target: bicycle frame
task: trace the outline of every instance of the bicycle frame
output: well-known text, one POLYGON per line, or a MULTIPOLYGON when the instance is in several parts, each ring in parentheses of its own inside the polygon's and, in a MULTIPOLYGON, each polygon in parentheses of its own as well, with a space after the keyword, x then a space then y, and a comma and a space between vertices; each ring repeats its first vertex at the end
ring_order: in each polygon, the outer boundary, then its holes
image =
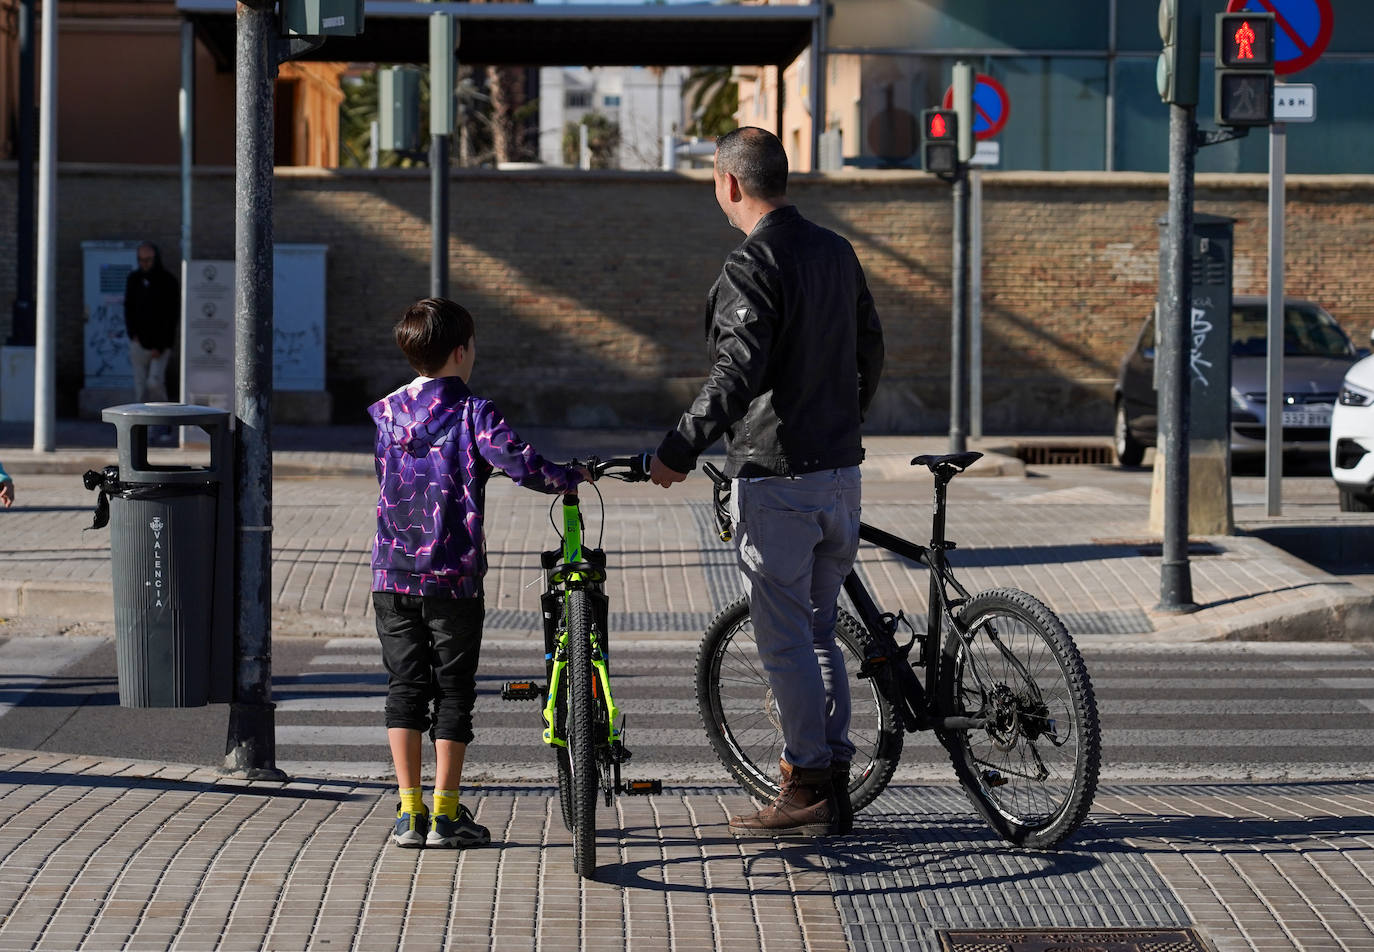
POLYGON ((578 495, 569 493, 563 496, 563 543, 561 564, 547 565, 547 589, 541 599, 544 616, 548 686, 543 716, 545 727, 543 734, 544 742, 552 746, 566 746, 566 739, 556 736, 557 699, 568 656, 568 630, 559 620, 566 618, 569 592, 580 588, 591 595, 596 622, 593 628, 601 634, 600 642, 593 638, 591 655, 594 672, 594 696, 604 705, 608 727, 607 743, 613 745, 619 740, 618 722, 620 714, 611 691, 605 641, 607 629, 607 600, 600 585, 605 579, 605 555, 597 550, 584 551, 582 543, 582 520, 578 495))

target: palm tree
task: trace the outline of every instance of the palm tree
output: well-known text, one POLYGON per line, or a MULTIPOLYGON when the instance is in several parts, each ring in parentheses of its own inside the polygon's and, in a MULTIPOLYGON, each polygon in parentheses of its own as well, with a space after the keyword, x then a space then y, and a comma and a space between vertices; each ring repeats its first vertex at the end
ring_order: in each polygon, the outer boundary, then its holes
POLYGON ((723 66, 694 67, 684 84, 684 93, 690 97, 692 121, 685 130, 687 134, 705 137, 718 137, 736 128, 738 124, 735 117, 738 107, 738 84, 733 75, 733 67, 723 66))

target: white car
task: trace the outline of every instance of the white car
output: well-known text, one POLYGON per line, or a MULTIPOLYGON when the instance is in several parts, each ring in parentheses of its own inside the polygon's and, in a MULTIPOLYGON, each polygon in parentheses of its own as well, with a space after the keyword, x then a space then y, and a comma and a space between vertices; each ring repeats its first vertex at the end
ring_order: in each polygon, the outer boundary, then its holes
POLYGON ((1331 471, 1340 493, 1341 511, 1374 512, 1374 356, 1365 358, 1352 366, 1345 376, 1332 413, 1330 435, 1331 471))

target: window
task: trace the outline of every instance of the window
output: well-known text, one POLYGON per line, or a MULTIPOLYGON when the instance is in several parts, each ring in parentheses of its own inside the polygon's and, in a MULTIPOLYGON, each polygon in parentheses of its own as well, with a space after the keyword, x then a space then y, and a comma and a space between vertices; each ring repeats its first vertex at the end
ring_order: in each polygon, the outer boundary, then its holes
POLYGON ((618 108, 621 104, 621 97, 618 95, 607 95, 603 97, 602 102, 603 106, 609 108, 618 108))
POLYGON ((566 98, 566 107, 572 109, 585 109, 590 108, 591 102, 591 94, 586 91, 572 91, 567 93, 566 98))

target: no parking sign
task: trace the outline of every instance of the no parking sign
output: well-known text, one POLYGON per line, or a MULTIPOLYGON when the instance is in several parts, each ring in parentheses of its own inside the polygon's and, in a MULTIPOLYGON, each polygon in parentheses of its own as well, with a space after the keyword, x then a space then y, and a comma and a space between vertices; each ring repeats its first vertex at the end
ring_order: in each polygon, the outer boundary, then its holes
MULTIPOLYGON (((993 138, 1003 129, 1009 117, 1010 109, 1009 97, 1004 87, 993 77, 978 73, 975 78, 973 93, 973 110, 974 114, 973 131, 975 139, 982 140, 993 138)), ((947 89, 943 99, 943 109, 953 109, 953 85, 947 89)))
POLYGON ((1274 53, 1276 74, 1285 75, 1297 72, 1313 64, 1327 48, 1332 34, 1334 20, 1330 0, 1228 0, 1227 12, 1273 13, 1275 17, 1274 53))

